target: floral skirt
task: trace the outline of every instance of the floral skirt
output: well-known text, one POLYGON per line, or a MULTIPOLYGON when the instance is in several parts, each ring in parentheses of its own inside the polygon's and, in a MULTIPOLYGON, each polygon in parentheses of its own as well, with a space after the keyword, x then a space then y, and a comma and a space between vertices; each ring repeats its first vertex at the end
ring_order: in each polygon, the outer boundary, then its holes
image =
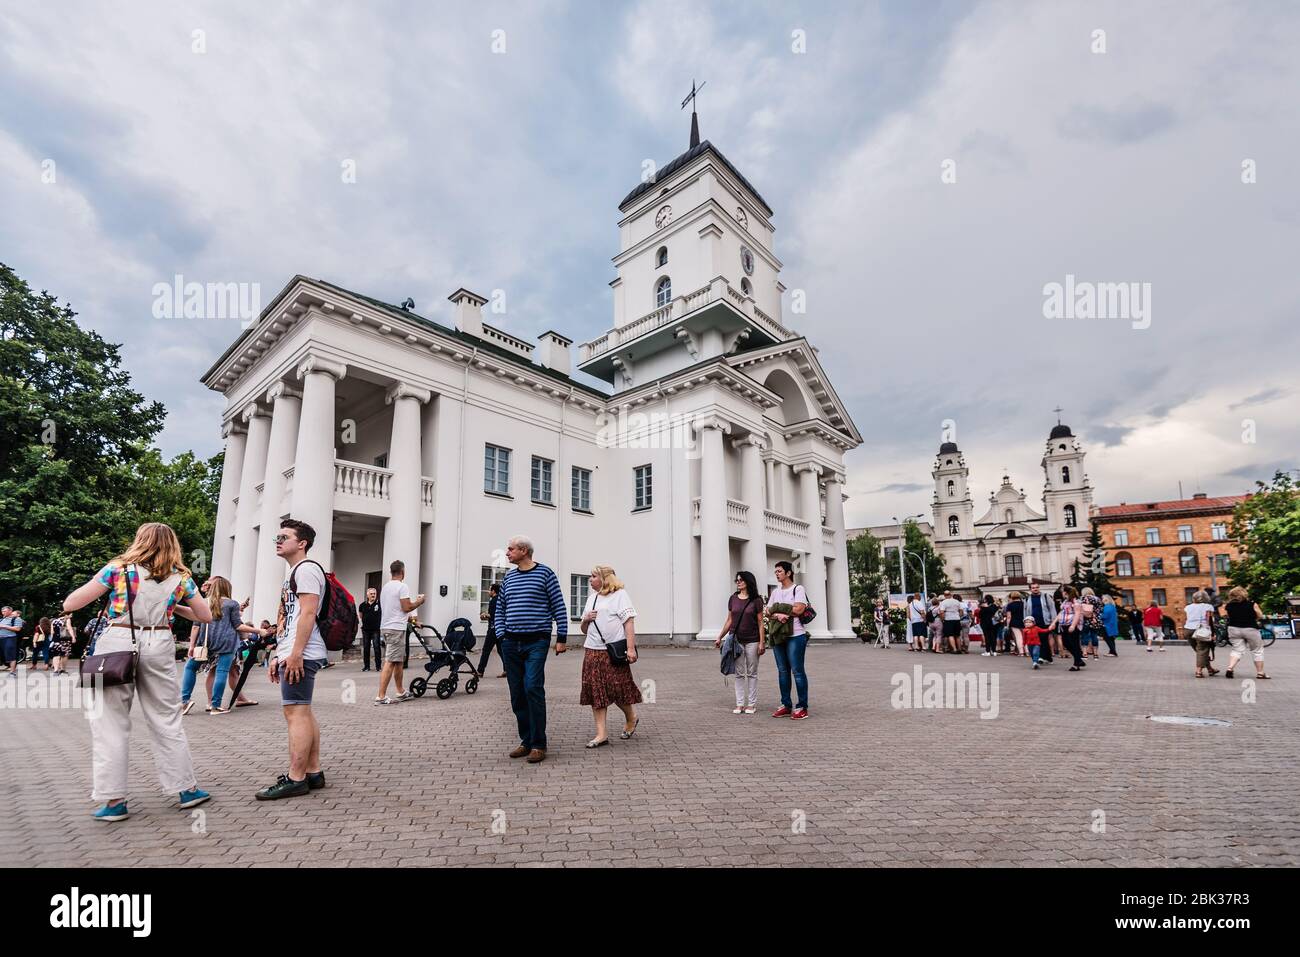
POLYGON ((640 690, 633 677, 631 667, 613 666, 605 649, 586 648, 582 667, 580 704, 597 708, 605 708, 619 705, 628 706, 642 702, 640 690))

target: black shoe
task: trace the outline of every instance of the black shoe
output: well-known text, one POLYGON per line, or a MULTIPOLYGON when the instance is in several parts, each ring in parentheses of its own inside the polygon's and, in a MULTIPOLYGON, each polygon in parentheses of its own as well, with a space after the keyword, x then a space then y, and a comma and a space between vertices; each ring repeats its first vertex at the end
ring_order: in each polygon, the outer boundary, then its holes
POLYGON ((310 790, 314 790, 324 788, 326 783, 323 771, 321 772, 308 772, 306 779, 310 790))
POLYGON ((308 794, 310 789, 309 780, 294 781, 286 775, 280 775, 275 784, 257 792, 255 796, 257 800, 272 800, 308 794))
POLYGON ((368 672, 372 669, 368 666, 366 666, 361 669, 363 673, 364 672, 368 672))

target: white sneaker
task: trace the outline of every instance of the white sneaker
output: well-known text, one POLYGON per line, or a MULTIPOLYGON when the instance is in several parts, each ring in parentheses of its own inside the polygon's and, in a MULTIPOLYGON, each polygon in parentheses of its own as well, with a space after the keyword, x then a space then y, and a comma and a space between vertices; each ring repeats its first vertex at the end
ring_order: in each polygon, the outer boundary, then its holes
POLYGON ((1038 670, 1039 668, 1039 664, 1038 662, 1034 662, 1032 668, 1033 666, 1033 670, 1038 670))
POLYGON ((374 705, 388 705, 394 703, 390 697, 386 696, 382 698, 376 698, 372 701, 374 705))
POLYGON ((748 715, 756 714, 756 707, 746 707, 743 712, 748 715))
POLYGON ((739 715, 743 713, 743 708, 737 707, 733 709, 732 714, 739 715))
POLYGON ((986 652, 982 652, 981 655, 983 657, 991 657, 990 653, 986 652))

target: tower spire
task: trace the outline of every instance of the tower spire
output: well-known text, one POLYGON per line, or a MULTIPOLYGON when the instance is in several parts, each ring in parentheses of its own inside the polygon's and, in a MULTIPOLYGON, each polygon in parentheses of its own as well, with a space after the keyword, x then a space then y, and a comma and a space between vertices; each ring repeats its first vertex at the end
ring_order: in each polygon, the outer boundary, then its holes
POLYGON ((692 89, 690 93, 682 102, 681 108, 684 109, 689 102, 692 106, 692 112, 690 138, 689 148, 692 149, 699 145, 700 141, 698 121, 698 116, 695 107, 696 98, 699 90, 701 90, 707 81, 700 83, 697 90, 694 79, 692 81, 692 89))

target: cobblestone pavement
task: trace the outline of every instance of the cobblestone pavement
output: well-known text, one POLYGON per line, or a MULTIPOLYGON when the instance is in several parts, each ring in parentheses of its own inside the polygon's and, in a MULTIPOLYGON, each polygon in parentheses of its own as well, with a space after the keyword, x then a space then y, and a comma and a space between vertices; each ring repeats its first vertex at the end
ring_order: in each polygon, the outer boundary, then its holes
POLYGON ((733 699, 711 650, 648 648, 634 673, 654 693, 634 739, 589 752, 581 746, 593 735, 589 710, 577 705, 581 651, 549 659, 550 755, 536 767, 505 757, 516 742, 506 686, 495 661, 477 694, 422 699, 383 709, 370 705, 378 677, 349 662, 321 673, 316 694, 328 788, 305 797, 263 804, 251 796, 284 770, 285 731, 276 695, 260 670, 249 683, 262 705, 214 718, 198 709, 184 720, 202 785, 215 795, 201 816, 175 808, 175 795, 160 795, 138 710, 132 750, 132 820, 112 827, 91 821, 89 731, 78 711, 0 709, 0 865, 19 865, 606 865, 1295 865, 1300 863, 1300 773, 1296 761, 1300 704, 1300 642, 1282 641, 1267 651, 1271 679, 1244 686, 1241 680, 1195 680, 1187 647, 1149 655, 1121 641, 1119 659, 1103 659, 1072 675, 1063 662, 1033 673, 1022 659, 938 656, 844 644, 815 646, 808 651, 812 717, 802 723, 768 717, 776 702, 776 670, 771 656, 762 659, 759 715, 732 716, 733 699), (997 717, 981 719, 979 709, 897 709, 892 675, 934 670, 979 672, 997 678, 997 717), (1184 726, 1144 720, 1148 714, 1214 717, 1232 726, 1184 726))

